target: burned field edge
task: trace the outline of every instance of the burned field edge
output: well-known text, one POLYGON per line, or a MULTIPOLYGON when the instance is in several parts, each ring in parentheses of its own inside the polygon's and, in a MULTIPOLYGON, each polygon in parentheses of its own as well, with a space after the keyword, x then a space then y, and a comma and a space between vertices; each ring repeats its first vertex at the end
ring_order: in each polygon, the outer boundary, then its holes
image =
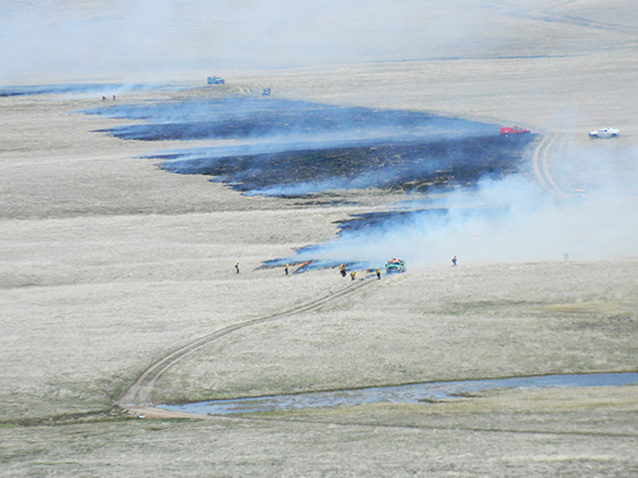
POLYGON ((141 104, 120 104, 84 110, 80 113, 105 117, 144 121, 144 123, 95 130, 123 139, 132 139, 148 141, 208 139, 229 139, 274 137, 281 138, 294 134, 308 138, 321 133, 329 134, 328 141, 335 141, 335 134, 346 133, 349 138, 364 137, 370 133, 383 134, 387 137, 393 137, 405 132, 428 128, 430 133, 434 131, 459 132, 481 132, 487 134, 498 130, 497 126, 458 118, 438 116, 427 113, 401 110, 385 110, 361 107, 329 105, 298 100, 229 96, 224 98, 211 99, 159 101, 141 104))
POLYGON ((195 159, 183 159, 178 155, 153 155, 155 159, 172 159, 161 164, 162 169, 183 174, 202 174, 210 176, 236 190, 245 193, 258 193, 262 191, 271 195, 293 197, 322 193, 331 189, 358 189, 374 187, 394 192, 426 192, 432 189, 471 188, 484 176, 502 177, 519 171, 525 148, 533 139, 533 135, 518 138, 504 138, 497 136, 387 142, 375 142, 367 145, 285 151, 272 153, 224 156, 218 157, 201 155, 195 159), (287 186, 297 187, 297 194, 287 193, 287 186))
POLYGON ((114 91, 139 92, 163 89, 182 89, 185 87, 153 83, 62 83, 58 84, 19 85, 11 86, 0 86, 0 97, 36 96, 40 95, 95 94, 99 96, 106 91, 114 91))
MULTIPOLYGON (((330 195, 339 191, 375 188, 392 193, 423 193, 456 189, 473 189, 483 177, 501 178, 519 172, 529 145, 537 139, 533 134, 501 136, 499 126, 458 118, 443 117, 421 112, 327 105, 295 100, 231 96, 225 98, 152 102, 140 104, 120 104, 86 110, 85 114, 137 120, 141 123, 95 130, 121 139, 146 141, 235 140, 239 142, 211 147, 188 148, 154 153, 143 157, 160 160, 159 168, 173 173, 206 175, 243 194, 319 200, 324 198, 335 204, 330 195)), ((414 220, 418 216, 446 215, 447 210, 412 209, 408 211, 397 209, 358 215, 339 223, 339 234, 414 220)), ((312 244, 297 251, 295 256, 266 262, 263 267, 275 267, 295 262, 297 253, 312 251, 312 244)), ((317 267, 331 267, 339 264, 318 264, 296 261, 302 265, 294 272, 301 272, 317 267)))
POLYGON ((483 175, 504 176, 518 171, 524 149, 535 137, 529 134, 506 138, 500 135, 498 126, 459 118, 443 117, 421 112, 327 105, 301 101, 244 97, 230 97, 210 100, 167 101, 130 105, 124 104, 86 110, 85 114, 138 120, 142 123, 95 130, 118 138, 155 142, 169 140, 241 140, 242 145, 189 149, 157 153, 146 157, 161 160, 160 168, 182 174, 204 174, 244 194, 286 197, 301 197, 336 190, 376 187, 395 192, 425 192, 433 188, 472 187, 483 175))

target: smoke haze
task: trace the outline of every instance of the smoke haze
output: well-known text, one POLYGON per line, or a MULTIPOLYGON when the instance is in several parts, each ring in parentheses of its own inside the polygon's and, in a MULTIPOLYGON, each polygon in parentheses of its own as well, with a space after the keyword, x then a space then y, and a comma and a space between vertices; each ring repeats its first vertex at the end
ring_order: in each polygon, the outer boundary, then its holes
MULTIPOLYGON (((520 173, 503 179, 484 178, 474 191, 456 190, 429 204, 432 209, 390 218, 378 225, 345 231, 336 239, 326 244, 301 250, 295 256, 285 259, 289 262, 319 261, 329 266, 347 261, 357 267, 379 267, 392 257, 399 257, 407 261, 408 267, 424 267, 449 264, 452 256, 457 255, 460 264, 574 259, 579 260, 623 257, 636 255, 638 251, 638 226, 634 220, 635 199, 629 194, 628 181, 614 183, 611 175, 606 182, 592 186, 585 199, 559 200, 550 195, 534 180, 520 173)), ((635 181, 638 175, 635 167, 628 172, 635 181)))
MULTIPOLYGON (((342 2, 326 0, 316 2, 276 1, 145 1, 135 2, 116 1, 80 2, 3 2, 3 14, 0 20, 0 85, 24 82, 46 83, 42 78, 117 78, 122 81, 156 80, 190 70, 205 70, 216 74, 235 69, 294 67, 331 63, 493 55, 555 54, 554 45, 561 44, 559 53, 585 51, 606 31, 615 30, 601 48, 622 38, 625 45, 635 40, 635 31, 626 26, 579 19, 565 14, 545 15, 541 6, 517 6, 517 2, 453 2, 449 5, 428 1, 406 0, 397 2, 365 1, 342 2), (533 36, 519 38, 511 33, 522 21, 537 21, 533 36), (508 43, 500 43, 502 32, 508 32, 508 43), (584 34, 583 25, 595 26, 584 34)), ((334 261, 350 260, 377 263, 399 255, 414 264, 446 263, 454 253, 461 262, 551 259, 567 254, 579 258, 612 257, 636 253, 638 234, 634 219, 637 151, 573 147, 574 179, 567 193, 584 183, 587 195, 584 201, 556 201, 529 176, 517 175, 501 180, 483 179, 475 191, 449 193, 443 203, 433 205, 449 212, 443 216, 415 215, 410 221, 382 225, 370 230, 344 233, 338 240, 312 252, 334 261), (625 155, 621 171, 611 166, 610 158, 625 155)), ((287 192, 307 191, 309 184, 301 182, 287 192)), ((366 178, 357 178, 350 185, 367 186, 366 178)), ((549 78, 547 90, 553 90, 560 81, 549 78)), ((579 11, 592 14, 584 3, 579 11)), ((318 188, 334 187, 329 181, 318 188)), ((267 188, 261 193, 278 193, 267 188)), ((488 91, 495 94, 498 84, 488 91)))
POLYGON ((339 106, 269 98, 251 97, 206 101, 187 101, 148 103, 141 105, 118 105, 87 110, 83 113, 112 117, 143 120, 136 124, 98 130, 122 139, 152 141, 207 139, 228 141, 223 146, 201 147, 158 153, 149 157, 163 159, 162 168, 185 174, 207 174, 249 195, 296 196, 320 193, 337 189, 360 189, 372 187, 409 191, 424 191, 434 184, 471 185, 483 174, 501 175, 518 170, 524 150, 535 137, 529 134, 513 138, 500 137, 498 125, 416 112, 339 106))
POLYGON ((632 220, 638 176, 638 148, 617 141, 559 142, 548 153, 555 169, 560 165, 560 199, 543 189, 531 170, 503 169, 509 159, 519 161, 521 152, 529 145, 525 137, 504 139, 498 133, 498 126, 420 113, 331 106, 297 101, 234 99, 225 101, 160 103, 137 106, 121 105, 87 111, 92 114, 141 119, 145 123, 103 130, 120 138, 156 141, 167 139, 223 138, 230 130, 243 143, 207 148, 193 148, 156 154, 167 170, 189 174, 210 174, 249 195, 289 196, 324 193, 330 190, 395 186, 419 182, 432 184, 432 174, 447 170, 464 189, 440 190, 427 186, 428 197, 439 197, 400 207, 389 205, 387 219, 358 228, 345 229, 335 241, 303 249, 282 262, 316 261, 316 265, 355 264, 359 267, 379 267, 392 257, 404 258, 412 268, 445 264, 455 254, 461 263, 610 258, 638 254, 638 225, 632 220), (499 174, 490 174, 491 163, 500 168, 499 174), (585 189, 584 198, 574 194, 576 189, 585 189), (404 144, 399 139, 411 136, 404 144))
POLYGON ((440 3, 406 0, 397 2, 325 0, 314 2, 244 0, 228 1, 147 0, 132 2, 120 0, 89 2, 3 2, 3 14, 0 20, 0 84, 6 85, 43 78, 121 78, 131 75, 141 82, 190 70, 212 70, 222 72, 235 69, 275 68, 333 63, 407 59, 475 53, 479 47, 496 43, 496 27, 477 35, 484 25, 484 12, 495 8, 490 2, 480 5, 465 0, 443 8, 440 3))

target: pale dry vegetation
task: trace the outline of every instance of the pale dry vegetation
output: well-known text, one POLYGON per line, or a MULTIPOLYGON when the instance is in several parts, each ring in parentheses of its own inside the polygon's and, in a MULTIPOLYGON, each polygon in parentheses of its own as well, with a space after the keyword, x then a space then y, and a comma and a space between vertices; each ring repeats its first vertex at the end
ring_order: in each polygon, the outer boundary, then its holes
MULTIPOLYGON (((638 416, 635 387, 565 390, 491 392, 453 402, 363 406, 347 409, 283 412, 257 417, 155 420, 122 417, 115 403, 148 366, 178 347, 229 325, 287 310, 349 286, 333 269, 284 277, 282 269, 258 269, 265 260, 287 256, 296 248, 334 238, 338 220, 376 208, 383 200, 379 191, 351 192, 329 198, 359 202, 301 207, 304 201, 242 196, 201 176, 182 176, 160 171, 151 160, 138 157, 158 150, 155 144, 120 140, 91 131, 121 123, 69 113, 101 104, 99 98, 60 99, 48 96, 0 98, 0 265, 0 473, 4 476, 428 476, 635 476, 637 472, 638 416)), ((560 260, 563 251, 556 251, 556 261, 476 263, 420 269, 370 284, 348 298, 302 314, 241 329, 194 352, 159 378, 154 400, 178 401, 427 381, 542 374, 638 370, 638 259, 614 257, 613 251, 599 260, 560 260)), ((253 94, 268 85, 281 97, 383 108, 403 108, 530 126, 537 131, 561 131, 573 135, 582 148, 581 133, 611 123, 623 130, 622 145, 635 146, 636 77, 635 6, 626 0, 603 12, 590 1, 539 4, 515 13, 514 2, 501 2, 481 15, 498 19, 498 38, 511 38, 507 43, 492 42, 483 55, 465 51, 459 56, 430 61, 351 63, 321 67, 243 73, 228 90, 253 94)), ((145 101, 177 94, 153 92, 124 95, 117 101, 145 101)), ((203 75, 189 71, 188 81, 200 86, 203 75)), ((182 97, 203 94, 194 88, 182 97)))

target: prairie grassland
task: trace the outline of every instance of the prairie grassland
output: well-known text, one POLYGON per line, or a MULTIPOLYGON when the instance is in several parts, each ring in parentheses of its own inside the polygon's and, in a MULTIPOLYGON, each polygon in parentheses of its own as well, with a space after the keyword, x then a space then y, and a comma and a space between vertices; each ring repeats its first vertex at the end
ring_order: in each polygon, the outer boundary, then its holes
MULTIPOLYGON (((141 156, 157 151, 157 144, 119 140, 92 131, 121 123, 69 113, 102 104, 100 98, 0 97, 0 329, 0 473, 4 476, 348 476, 627 476, 637 475, 638 408, 635 387, 491 392, 452 402, 363 406, 346 409, 282 412, 252 417, 151 420, 123 416, 114 404, 145 369, 174 349, 229 325, 291 309, 349 286, 333 269, 285 277, 281 269, 259 269, 264 260, 288 256, 297 248, 334 238, 339 220, 374 209, 385 200, 378 191, 347 192, 342 204, 242 196, 204 177, 169 174, 141 156)), ((611 249, 596 260, 556 260, 502 263, 459 262, 459 268, 410 269, 407 274, 375 282, 348 298, 296 316, 241 329, 194 352, 160 377, 153 398, 158 401, 179 401, 427 381, 542 374, 638 370, 638 258, 618 258, 611 249)), ((615 2, 615 16, 584 1, 537 5, 526 15, 493 16, 510 40, 481 55, 453 55, 437 60, 355 63, 243 73, 228 86, 232 93, 254 94, 267 85, 280 97, 382 108, 410 109, 528 126, 538 131, 571 134, 579 148, 587 144, 586 131, 612 124, 622 129, 620 143, 635 152, 637 56, 631 21, 636 13, 632 2, 615 2), (574 17, 596 19, 589 28, 574 17)), ((209 94, 206 89, 174 93, 149 92, 124 94, 117 101, 142 101, 209 94)), ((201 85, 201 72, 188 72, 191 83, 201 85)), ((161 149, 178 147, 178 142, 162 142, 161 149)), ((579 162, 565 170, 577 171, 579 162)))

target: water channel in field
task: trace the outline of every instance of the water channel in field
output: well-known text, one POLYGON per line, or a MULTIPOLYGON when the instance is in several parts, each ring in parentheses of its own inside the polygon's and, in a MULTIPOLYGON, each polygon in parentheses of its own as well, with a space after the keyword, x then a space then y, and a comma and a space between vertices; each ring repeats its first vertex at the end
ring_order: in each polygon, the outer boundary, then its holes
POLYGON ((412 403, 465 398, 475 393, 491 390, 518 389, 535 390, 533 389, 615 386, 638 384, 638 372, 626 372, 624 373, 604 373, 552 375, 496 379, 438 382, 422 383, 381 387, 374 387, 346 390, 300 393, 247 398, 216 400, 178 405, 160 404, 158 408, 179 412, 184 412, 205 415, 224 415, 242 413, 268 412, 288 410, 346 407, 372 403, 412 403))

